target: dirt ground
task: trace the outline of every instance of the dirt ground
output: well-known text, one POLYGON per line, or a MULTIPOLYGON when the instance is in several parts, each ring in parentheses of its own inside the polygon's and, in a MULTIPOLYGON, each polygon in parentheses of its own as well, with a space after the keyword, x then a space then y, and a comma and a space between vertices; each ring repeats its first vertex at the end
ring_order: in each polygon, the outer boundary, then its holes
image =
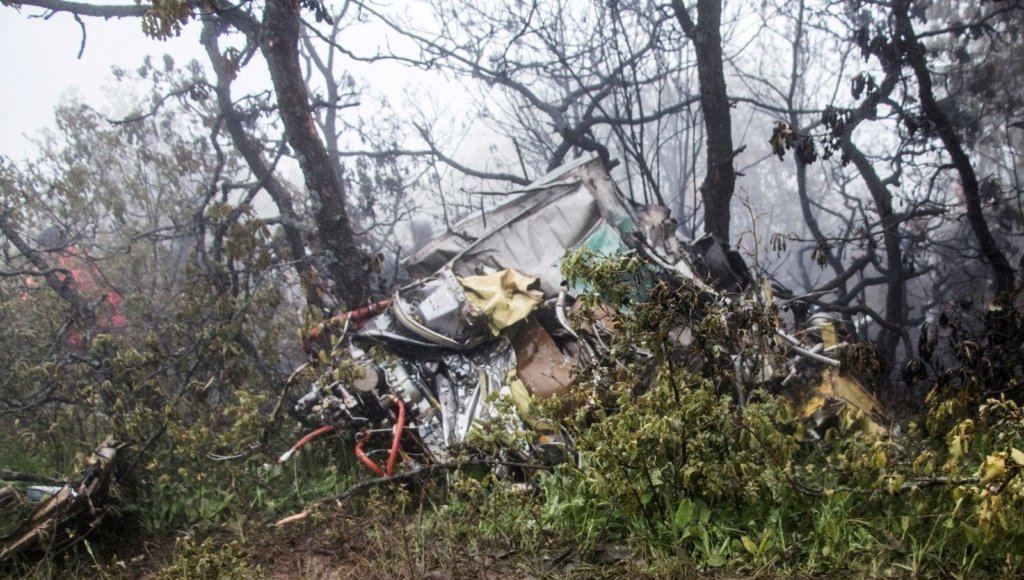
MULTIPOLYGON (((405 521, 381 522, 335 512, 316 516, 303 521, 279 527, 255 527, 246 534, 243 542, 232 532, 215 530, 206 535, 215 543, 235 550, 253 570, 253 577, 281 580, 298 578, 314 580, 404 578, 444 579, 457 578, 497 579, 572 576, 573 553, 562 553, 540 558, 535 554, 528 555, 496 545, 454 545, 448 541, 434 552, 409 539, 409 528, 413 525, 412 516, 405 521)), ((104 566, 105 572, 115 577, 149 579, 157 578, 181 556, 179 538, 165 537, 124 543, 112 549, 104 560, 112 563, 104 566)))

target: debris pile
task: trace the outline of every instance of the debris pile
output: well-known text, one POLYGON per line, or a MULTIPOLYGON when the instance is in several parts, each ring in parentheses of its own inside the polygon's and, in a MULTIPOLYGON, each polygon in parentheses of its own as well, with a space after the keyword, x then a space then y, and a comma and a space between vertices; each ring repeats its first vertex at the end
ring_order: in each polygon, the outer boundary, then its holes
MULTIPOLYGON (((580 329, 570 324, 567 313, 576 297, 587 290, 564 282, 559 266, 569 251, 584 249, 597 256, 633 253, 650 266, 652 277, 669 277, 714 301, 756 287, 742 256, 708 235, 691 243, 676 238, 676 223, 666 207, 632 204, 622 195, 597 159, 589 158, 564 166, 524 189, 518 198, 486 214, 466 219, 404 261, 405 268, 419 280, 398 290, 390 300, 335 317, 313 331, 319 338, 338 330, 329 352, 320 354, 325 371, 294 409, 309 422, 321 426, 281 457, 282 462, 314 436, 338 430, 356 440, 355 453, 378 476, 392 476, 399 459, 405 470, 442 462, 475 430, 533 433, 531 442, 509 437, 508 459, 566 458, 572 443, 538 415, 533 401, 568 396, 577 368, 609 352, 602 338, 615 330, 599 322, 580 329)), ((877 418, 881 408, 852 378, 840 377, 843 388, 806 398, 799 411, 818 415, 838 412, 848 403, 856 408, 867 404, 877 418), (830 406, 817 404, 827 396, 841 401, 830 406)), ((785 334, 794 352, 819 366, 839 363, 819 353, 825 345, 806 345, 785 334)), ((777 371, 769 369, 750 381, 765 382, 777 371)), ((827 374, 820 385, 833 385, 839 375, 827 374)), ((684 328, 676 336, 684 344, 692 329, 684 328)))
POLYGON ((14 554, 32 549, 42 549, 51 554, 60 553, 86 534, 90 530, 99 524, 106 512, 106 500, 112 482, 117 446, 111 439, 107 439, 92 454, 85 469, 77 482, 58 486, 31 486, 26 491, 27 498, 23 498, 11 485, 0 489, 0 509, 9 514, 13 509, 20 517, 33 502, 36 506, 18 519, 14 528, 0 538, 0 561, 14 554))

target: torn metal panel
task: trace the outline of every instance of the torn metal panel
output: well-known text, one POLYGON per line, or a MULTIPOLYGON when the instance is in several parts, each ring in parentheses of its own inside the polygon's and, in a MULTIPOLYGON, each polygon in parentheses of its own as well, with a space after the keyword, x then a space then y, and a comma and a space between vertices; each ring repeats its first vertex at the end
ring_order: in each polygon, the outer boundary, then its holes
POLYGON ((580 362, 578 358, 560 350, 548 332, 535 320, 530 320, 513 337, 512 344, 516 354, 517 363, 516 370, 518 377, 531 395, 543 399, 567 394, 574 378, 573 374, 580 362))
MULTIPOLYGON (((802 388, 789 389, 787 396, 794 401, 800 418, 810 423, 816 433, 822 434, 829 428, 837 425, 840 419, 846 418, 859 423, 865 432, 878 436, 889 434, 888 426, 892 424, 892 420, 884 406, 854 378, 840 373, 838 360, 828 366, 816 379, 802 388)), ((821 341, 817 348, 827 351, 836 348, 838 344, 835 326, 826 318, 819 318, 818 330, 821 341)), ((810 351, 803 351, 803 355, 813 360, 820 358, 826 361, 832 360, 810 351)), ((780 333, 786 340, 796 342, 796 338, 780 333)))
POLYGON ((472 217, 456 224, 450 231, 402 262, 412 276, 430 275, 446 264, 459 276, 485 274, 509 268, 538 277, 541 289, 548 297, 557 294, 561 278, 557 265, 567 250, 575 248, 601 224, 609 224, 623 233, 635 228, 636 218, 632 209, 620 194, 597 158, 585 158, 554 171, 528 187, 520 197, 483 216, 472 217))
POLYGON ((888 434, 887 425, 891 425, 891 420, 881 403, 854 378, 842 375, 834 368, 828 368, 822 373, 820 381, 807 392, 798 394, 806 398, 798 407, 799 416, 803 419, 809 421, 817 432, 822 433, 830 427, 837 425, 839 419, 848 414, 852 414, 850 418, 856 422, 860 422, 861 428, 869 434, 879 436, 888 434))
POLYGON ((436 275, 411 284, 396 292, 391 309, 392 313, 401 326, 418 337, 447 348, 466 349, 477 345, 488 337, 488 316, 471 301, 462 285, 449 268, 443 268, 436 275))
POLYGON ((508 269, 484 275, 457 277, 446 265, 435 275, 415 282, 398 290, 391 302, 390 316, 376 317, 359 336, 382 336, 386 341, 405 331, 412 340, 430 342, 438 347, 466 350, 497 336, 505 329, 526 318, 543 299, 543 293, 535 289, 537 278, 508 269), (391 333, 386 336, 378 332, 391 333))
POLYGON ((570 186, 559 186, 550 191, 538 204, 485 234, 467 247, 449 262, 450 267, 461 276, 487 273, 507 268, 531 273, 539 278, 541 290, 549 295, 557 291, 562 278, 557 265, 567 250, 574 247, 587 237, 594 228, 603 223, 588 190, 579 184, 570 186))
POLYGON ((429 276, 441 269, 464 250, 499 224, 508 223, 513 217, 528 211, 541 203, 544 196, 551 190, 548 186, 527 191, 521 196, 482 215, 473 215, 454 224, 448 232, 437 237, 412 255, 402 260, 402 264, 413 277, 429 276))

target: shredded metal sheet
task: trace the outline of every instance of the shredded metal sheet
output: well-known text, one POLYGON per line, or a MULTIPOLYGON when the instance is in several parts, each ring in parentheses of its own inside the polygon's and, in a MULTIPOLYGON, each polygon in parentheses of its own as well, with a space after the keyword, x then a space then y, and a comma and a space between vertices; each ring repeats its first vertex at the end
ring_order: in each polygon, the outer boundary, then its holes
POLYGON ((577 246, 602 224, 609 224, 622 232, 635 228, 636 221, 631 208, 626 204, 597 159, 584 159, 534 183, 522 196, 484 216, 476 216, 463 221, 403 262, 409 273, 415 276, 430 275, 447 264, 459 276, 487 274, 509 268, 539 277, 541 290, 548 296, 556 295, 561 281, 558 264, 566 251, 577 246))

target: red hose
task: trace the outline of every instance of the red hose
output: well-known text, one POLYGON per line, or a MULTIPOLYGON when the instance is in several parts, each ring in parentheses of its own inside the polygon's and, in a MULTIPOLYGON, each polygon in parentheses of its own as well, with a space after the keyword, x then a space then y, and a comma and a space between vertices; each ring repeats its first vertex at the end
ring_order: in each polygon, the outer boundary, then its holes
POLYGON ((358 438, 355 448, 355 454, 364 465, 380 477, 393 477, 395 464, 399 454, 401 437, 405 424, 405 406, 399 397, 392 396, 391 398, 398 407, 398 416, 397 421, 394 427, 394 432, 388 460, 386 467, 386 471, 382 471, 379 465, 366 455, 363 449, 367 437, 358 438))
POLYGON ((386 310, 392 303, 392 299, 388 299, 339 314, 331 318, 331 323, 342 324, 348 319, 353 328, 357 329, 368 319, 386 310))
POLYGON ((309 433, 300 439, 292 446, 290 450, 280 456, 278 460, 278 464, 282 464, 295 452, 313 440, 321 436, 334 430, 334 426, 327 425, 329 426, 323 426, 309 433))
POLYGON ((346 313, 341 316, 347 316, 355 321, 360 321, 382 312, 391 305, 392 301, 391 299, 387 299, 368 305, 346 313))
POLYGON ((343 326, 346 320, 348 320, 352 329, 357 330, 369 319, 378 314, 386 310, 392 303, 392 299, 387 299, 379 302, 341 313, 309 329, 307 336, 308 339, 315 340, 324 332, 327 327, 332 325, 343 326))
POLYGON ((400 446, 400 441, 405 422, 405 408, 404 404, 399 397, 393 397, 393 401, 397 404, 399 410, 397 423, 395 424, 392 444, 387 465, 386 473, 389 478, 393 475, 394 468, 400 446))
POLYGON ((365 442, 365 438, 359 438, 355 446, 355 453, 356 455, 364 465, 379 476, 384 478, 385 474, 375 462, 367 456, 363 450, 363 446, 365 442))

